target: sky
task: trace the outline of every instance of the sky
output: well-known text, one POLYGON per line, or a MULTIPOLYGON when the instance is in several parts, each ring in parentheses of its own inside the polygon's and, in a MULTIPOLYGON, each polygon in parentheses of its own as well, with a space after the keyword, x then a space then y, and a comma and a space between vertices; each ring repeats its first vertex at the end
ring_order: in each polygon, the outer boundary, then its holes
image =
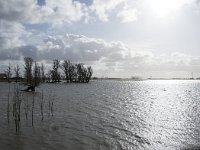
POLYGON ((46 64, 46 71, 48 71, 53 59, 58 59, 62 61, 66 59, 76 63, 82 63, 92 66, 94 72, 93 76, 102 77, 115 77, 128 78, 134 76, 139 76, 145 78, 151 77, 160 78, 174 78, 178 77, 185 78, 193 76, 200 77, 200 4, 200 0, 5 0, 0 0, 0 72, 4 72, 9 62, 13 68, 16 64, 20 64, 23 68, 23 57, 31 57, 40 63, 46 64))

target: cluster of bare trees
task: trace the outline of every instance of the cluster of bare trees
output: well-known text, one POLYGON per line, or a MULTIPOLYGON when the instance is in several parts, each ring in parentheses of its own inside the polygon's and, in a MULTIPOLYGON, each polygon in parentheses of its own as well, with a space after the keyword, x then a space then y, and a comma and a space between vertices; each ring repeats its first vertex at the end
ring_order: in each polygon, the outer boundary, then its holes
POLYGON ((44 65, 42 63, 41 66, 39 65, 38 64, 35 60, 35 63, 33 59, 29 57, 25 57, 24 60, 25 65, 24 66, 24 76, 26 80, 26 83, 34 86, 40 85, 38 84, 45 81, 44 65))
MULTIPOLYGON (((8 83, 9 82, 11 82, 12 72, 10 62, 6 70, 4 71, 6 75, 8 83)), ((15 81, 18 82, 20 78, 20 69, 19 65, 16 65, 14 68, 15 81)))
POLYGON ((92 70, 91 66, 85 67, 82 63, 76 64, 71 63, 69 60, 64 60, 61 64, 60 61, 55 59, 54 61, 53 59, 53 64, 52 71, 51 69, 49 73, 49 79, 53 82, 58 82, 62 79, 61 74, 59 71, 59 67, 62 71, 63 70, 64 75, 63 79, 66 80, 67 83, 77 82, 82 83, 88 83, 90 80, 92 76, 93 71, 92 70))
MULTIPOLYGON (((76 82, 81 83, 88 83, 92 77, 93 71, 91 67, 92 66, 85 66, 85 65, 81 63, 75 64, 71 63, 69 60, 65 60, 61 62, 57 59, 53 60, 52 67, 45 75, 45 67, 43 64, 39 64, 31 58, 29 57, 25 57, 24 60, 24 77, 23 81, 29 85, 36 86, 40 84, 42 82, 47 82, 45 81, 52 82, 61 82, 59 81, 64 80, 68 83, 76 82)), ((16 65, 14 69, 14 78, 16 82, 18 82, 20 78, 20 69, 19 65, 16 65)), ((9 83, 12 75, 11 66, 9 63, 7 70, 5 70, 7 77, 9 83)))

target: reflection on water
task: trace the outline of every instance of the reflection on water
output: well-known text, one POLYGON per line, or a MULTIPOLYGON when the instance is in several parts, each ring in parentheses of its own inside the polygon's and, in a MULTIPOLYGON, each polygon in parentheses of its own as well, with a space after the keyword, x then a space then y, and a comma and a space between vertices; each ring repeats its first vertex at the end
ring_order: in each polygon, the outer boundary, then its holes
MULTIPOLYGON (((52 149, 100 149, 98 150, 123 149, 191 149, 200 147, 200 83, 199 81, 165 81, 94 81, 88 84, 45 84, 40 86, 37 93, 42 89, 47 93, 55 92, 56 98, 54 104, 54 116, 49 118, 48 112, 44 113, 44 119, 42 122, 40 112, 35 111, 35 116, 34 127, 31 127, 31 121, 22 118, 20 131, 19 135, 15 133, 15 129, 13 125, 7 125, 6 112, 6 93, 8 85, 4 83, 0 83, 0 118, 0 147, 5 150, 16 149, 16 150, 39 149, 47 150, 52 149)), ((39 101, 36 100, 36 109, 39 109, 39 101)), ((45 96, 45 103, 48 103, 48 96, 45 96)))

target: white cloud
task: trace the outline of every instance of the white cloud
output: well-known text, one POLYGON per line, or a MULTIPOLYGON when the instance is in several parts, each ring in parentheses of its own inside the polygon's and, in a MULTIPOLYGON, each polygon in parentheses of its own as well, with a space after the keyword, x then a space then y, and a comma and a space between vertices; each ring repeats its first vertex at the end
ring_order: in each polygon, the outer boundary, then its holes
POLYGON ((170 55, 164 54, 156 55, 151 52, 147 51, 137 51, 130 48, 122 42, 108 42, 102 39, 91 38, 81 35, 68 34, 63 36, 50 37, 46 39, 44 44, 38 55, 41 59, 51 60, 56 58, 61 59, 69 59, 75 62, 82 62, 93 65, 93 67, 98 76, 99 74, 110 76, 115 74, 115 76, 122 76, 127 77, 128 74, 133 74, 136 72, 140 72, 140 75, 147 77, 152 72, 159 72, 166 73, 172 71, 174 76, 176 76, 175 72, 190 72, 195 70, 199 70, 200 66, 200 57, 196 56, 192 56, 177 52, 171 53, 170 55))
POLYGON ((137 20, 138 18, 139 13, 137 9, 133 8, 127 8, 125 7, 122 11, 117 14, 118 17, 121 18, 121 22, 123 23, 127 23, 132 22, 137 20))
POLYGON ((86 18, 88 19, 88 11, 86 5, 81 3, 77 1, 69 0, 48 0, 44 6, 41 6, 37 5, 37 1, 35 0, 11 0, 7 1, 0 1, 0 51, 2 50, 16 48, 14 47, 19 47, 27 44, 26 41, 27 41, 31 41, 27 39, 31 35, 31 31, 27 31, 26 25, 29 24, 38 24, 49 23, 50 25, 55 24, 57 24, 65 22, 69 23, 77 21, 81 21, 79 20, 86 18), (24 40, 25 38, 26 40, 25 42, 24 40))
POLYGON ((53 23, 54 21, 57 22, 69 22, 78 21, 85 17, 88 17, 88 9, 86 5, 81 3, 77 1, 67 0, 56 0, 58 1, 53 0, 49 0, 47 1, 46 2, 46 6, 42 8, 44 12, 44 13, 40 13, 42 14, 42 19, 44 19, 48 22, 49 22, 53 23), (49 11, 45 11, 46 8, 49 11), (47 13, 45 12, 49 12, 51 13, 47 13), (46 13, 46 15, 44 14, 46 13))
POLYGON ((109 15, 110 12, 123 2, 126 0, 93 0, 93 5, 91 6, 91 10, 94 11, 99 18, 100 20, 104 21, 108 21, 109 15))
POLYGON ((45 41, 44 46, 40 48, 43 49, 43 53, 44 52, 41 56, 47 59, 51 59, 55 58, 62 59, 70 59, 76 61, 98 61, 104 57, 109 58, 111 58, 108 60, 112 61, 112 59, 116 59, 120 60, 123 59, 124 46, 123 43, 119 42, 107 42, 102 39, 99 39, 91 38, 81 35, 68 34, 64 36, 49 37, 43 41, 45 41))
POLYGON ((25 27, 21 24, 16 22, 2 21, 0 23, 0 50, 3 49, 13 48, 19 46, 26 44, 19 38, 24 35, 24 36, 28 36, 32 33, 26 31, 25 27))
POLYGON ((200 71, 200 56, 195 56, 187 55, 183 53, 175 52, 170 54, 162 54, 156 55, 151 52, 147 51, 137 51, 130 48, 122 42, 108 42, 102 39, 92 38, 85 36, 81 35, 69 34, 65 34, 67 35, 50 36, 44 40, 44 44, 36 46, 21 46, 16 48, 0 51, 0 60, 3 61, 10 59, 15 60, 22 60, 22 58, 28 56, 33 58, 39 61, 44 61, 51 64, 51 60, 56 59, 62 60, 67 58, 73 62, 82 62, 88 65, 92 65, 94 69, 95 75, 102 76, 129 77, 135 74, 143 76, 148 77, 153 74, 152 72, 157 73, 157 76, 163 77, 169 77, 169 73, 173 72, 170 77, 176 77, 178 71, 182 73, 183 77, 191 72, 196 72, 200 71))
MULTIPOLYGON (((45 5, 41 6, 38 5, 36 0, 12 0, 8 1, 0 1, 0 15, 1 13, 0 20, 15 21, 20 23, 33 24, 39 24, 43 23, 58 24, 65 22, 69 23, 78 21, 83 20, 87 23, 91 15, 92 16, 94 12, 100 20, 103 21, 108 21, 110 13, 116 12, 120 18, 122 18, 123 22, 127 22, 131 20, 136 20, 137 17, 135 9, 131 8, 127 10, 123 9, 123 5, 124 6, 130 3, 130 0, 94 0, 91 6, 89 7, 85 4, 78 1, 68 0, 49 0, 45 1, 45 5)), ((131 6, 132 8, 132 3, 131 6)))
MULTIPOLYGON (((19 60, 26 56, 30 56, 38 59, 51 60, 55 58, 60 59, 70 59, 73 61, 78 61, 92 64, 97 72, 102 72, 102 74, 109 72, 113 74, 118 73, 118 75, 122 74, 126 72, 131 74, 138 71, 150 72, 151 71, 190 71, 194 70, 199 71, 200 65, 200 57, 184 54, 183 48, 192 50, 194 45, 198 55, 199 48, 198 39, 199 34, 198 21, 199 14, 193 15, 191 9, 199 10, 198 5, 188 7, 194 0, 171 0, 167 1, 147 0, 142 2, 134 0, 94 0, 91 6, 72 0, 47 0, 44 6, 38 6, 36 0, 0 0, 0 60, 4 61, 11 58, 15 60, 19 60), (138 44, 140 49, 155 49, 155 53, 147 51, 136 51, 130 48, 125 44, 119 41, 108 42, 103 39, 91 38, 87 36, 73 34, 59 35, 63 31, 72 32, 77 34, 82 33, 96 37, 105 37, 108 39, 119 39, 130 42, 133 47, 138 44), (178 9, 182 8, 188 10, 182 14, 166 19, 159 19, 155 17, 150 7, 152 4, 155 10, 165 12, 172 9, 178 9), (101 21, 115 21, 105 24, 97 22, 82 25, 84 21, 87 22, 90 17, 94 17, 94 13, 101 21), (129 25, 118 25, 116 21, 113 17, 119 17, 122 23, 127 23, 135 21, 138 19, 138 23, 129 25), (56 26, 49 31, 49 26, 43 31, 46 26, 42 27, 43 23, 56 26), (38 29, 37 34, 42 36, 37 36, 31 29, 38 29), (170 49, 180 50, 183 53, 174 52, 170 49), (58 24, 62 24, 58 34, 58 24), (32 47, 26 43, 36 44, 32 47), (56 36, 47 36, 49 33, 56 36), (143 48, 146 43, 151 43, 143 48), (153 47, 154 43, 159 47, 153 47), (42 40, 45 36, 44 44, 42 40), (167 54, 161 54, 166 51, 167 54), (102 27, 100 31, 98 27, 102 27), (139 18, 141 16, 141 23, 139 18), (77 22, 76 25, 72 23, 77 22), (163 23, 157 22, 158 20, 163 23), (148 8, 148 10, 144 12, 148 8)), ((200 3, 197 0, 195 4, 200 3)))
POLYGON ((83 4, 77 1, 67 0, 59 0, 53 1, 55 0, 50 0, 46 1, 46 5, 42 6, 37 5, 37 1, 33 0, 12 0, 8 1, 0 1, 0 15, 1 13, 0 19, 5 20, 15 21, 28 24, 46 23, 65 22, 69 22, 78 21, 82 19, 83 17, 88 16, 87 11, 87 7, 83 4))

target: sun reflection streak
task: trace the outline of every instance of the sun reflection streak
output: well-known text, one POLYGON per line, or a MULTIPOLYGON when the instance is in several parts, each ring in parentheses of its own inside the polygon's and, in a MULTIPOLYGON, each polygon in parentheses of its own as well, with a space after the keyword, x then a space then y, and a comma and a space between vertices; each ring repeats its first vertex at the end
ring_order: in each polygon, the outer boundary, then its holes
POLYGON ((160 143, 161 147, 165 145, 170 145, 172 144, 178 147, 182 146, 182 142, 187 144, 189 137, 194 134, 193 131, 194 125, 191 120, 193 114, 190 112, 195 110, 195 106, 191 106, 192 102, 191 101, 191 90, 187 87, 188 83, 192 83, 191 81, 169 80, 171 81, 163 80, 158 81, 147 81, 149 86, 145 88, 148 89, 145 96, 145 102, 149 104, 149 105, 146 104, 143 111, 147 113, 144 119, 147 123, 148 131, 143 133, 145 137, 149 137, 152 141, 152 143, 160 143))

